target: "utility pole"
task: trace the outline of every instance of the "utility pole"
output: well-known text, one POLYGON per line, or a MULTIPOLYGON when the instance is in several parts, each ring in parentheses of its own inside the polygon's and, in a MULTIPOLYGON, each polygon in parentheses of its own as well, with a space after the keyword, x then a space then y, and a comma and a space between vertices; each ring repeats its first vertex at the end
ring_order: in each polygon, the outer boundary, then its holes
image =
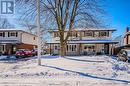
POLYGON ((37 40, 38 44, 37 42, 38 52, 38 65, 41 65, 41 37, 40 39, 41 35, 40 37, 41 33, 40 22, 40 0, 37 0, 37 30, 38 42, 37 40))

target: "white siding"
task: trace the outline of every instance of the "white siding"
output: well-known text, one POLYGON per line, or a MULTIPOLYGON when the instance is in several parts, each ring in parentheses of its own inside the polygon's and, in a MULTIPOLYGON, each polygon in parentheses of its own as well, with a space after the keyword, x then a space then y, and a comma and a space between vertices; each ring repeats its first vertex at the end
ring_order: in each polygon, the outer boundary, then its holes
POLYGON ((37 37, 33 35, 27 33, 22 33, 22 37, 21 38, 22 38, 22 43, 25 43, 25 44, 37 45, 37 37), (35 37, 35 38, 34 37, 35 37), (35 40, 34 40, 35 39, 35 40))
MULTIPOLYGON (((1 37, 0 35, 0 40, 16 40, 20 41, 20 34, 19 36, 20 32, 18 32, 18 36, 16 37, 12 36, 8 37, 8 32, 5 32, 5 37, 1 37)), ((17 32, 15 31, 13 31, 13 32, 17 32)), ((11 32, 12 32, 12 31, 11 31, 11 32)))

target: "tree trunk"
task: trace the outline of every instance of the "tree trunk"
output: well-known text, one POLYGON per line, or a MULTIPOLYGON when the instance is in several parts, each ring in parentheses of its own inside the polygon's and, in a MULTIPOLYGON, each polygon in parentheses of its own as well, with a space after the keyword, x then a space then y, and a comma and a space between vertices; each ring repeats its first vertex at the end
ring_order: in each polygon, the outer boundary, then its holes
POLYGON ((62 42, 60 44, 60 56, 63 57, 65 56, 65 44, 66 43, 62 42))

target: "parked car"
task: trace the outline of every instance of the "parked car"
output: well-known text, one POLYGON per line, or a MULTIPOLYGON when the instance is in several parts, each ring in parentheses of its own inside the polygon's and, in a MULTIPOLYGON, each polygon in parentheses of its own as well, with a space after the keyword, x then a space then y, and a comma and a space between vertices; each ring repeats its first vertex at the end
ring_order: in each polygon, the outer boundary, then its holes
POLYGON ((24 50, 26 56, 32 56, 33 55, 31 51, 26 49, 27 50, 24 50))
MULTIPOLYGON (((36 56, 38 52, 37 48, 32 50, 32 55, 35 56, 36 56)), ((43 55, 47 53, 45 50, 40 52, 42 53, 41 54, 43 55)))
POLYGON ((16 58, 23 57, 28 57, 33 55, 31 51, 26 49, 21 49, 17 50, 15 54, 16 56, 16 58))
POLYGON ((33 56, 36 56, 37 54, 37 49, 34 49, 31 51, 33 56))
POLYGON ((124 49, 120 50, 120 51, 117 56, 119 57, 117 58, 121 61, 128 62, 130 62, 130 50, 128 49, 124 49))

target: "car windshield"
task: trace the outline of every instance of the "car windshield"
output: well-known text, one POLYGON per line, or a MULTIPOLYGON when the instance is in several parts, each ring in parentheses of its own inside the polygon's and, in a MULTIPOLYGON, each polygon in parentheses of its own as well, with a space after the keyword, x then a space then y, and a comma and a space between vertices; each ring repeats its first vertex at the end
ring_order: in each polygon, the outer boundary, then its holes
POLYGON ((130 56, 130 51, 127 51, 128 56, 130 56))

